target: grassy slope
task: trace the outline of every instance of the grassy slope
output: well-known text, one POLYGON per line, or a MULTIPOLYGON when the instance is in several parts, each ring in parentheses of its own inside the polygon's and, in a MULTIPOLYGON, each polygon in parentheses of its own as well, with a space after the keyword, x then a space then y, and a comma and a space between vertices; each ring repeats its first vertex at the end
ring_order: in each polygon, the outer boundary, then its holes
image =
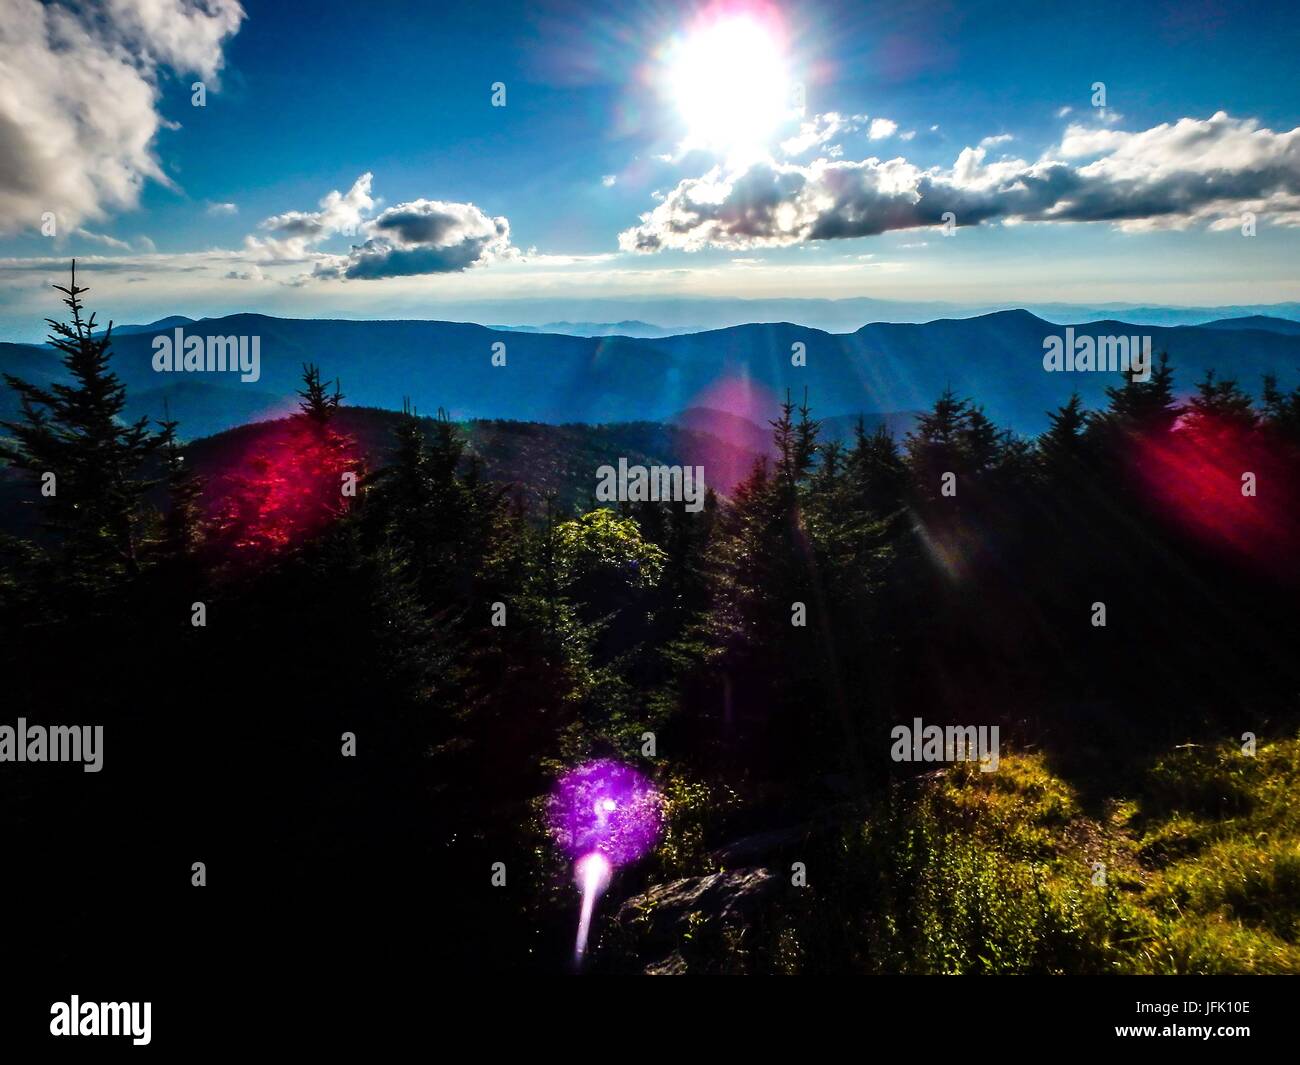
POLYGON ((830 908, 853 911, 849 965, 870 970, 939 973, 1075 972, 1150 973, 1300 973, 1300 809, 1292 799, 1300 783, 1300 739, 1261 744, 1253 758, 1236 746, 1180 749, 1152 765, 1135 794, 1111 796, 1097 816, 1085 815, 1074 791, 1035 754, 1006 754, 998 773, 984 774, 968 763, 926 777, 909 796, 897 795, 892 817, 882 812, 846 830, 838 843, 871 871, 830 908))
MULTIPOLYGON (((1120 792, 1086 801, 1036 753, 1004 753, 998 772, 984 774, 971 762, 940 769, 895 785, 887 798, 865 809, 838 811, 829 831, 817 830, 764 863, 777 874, 768 903, 740 928, 715 914, 695 913, 673 943, 644 950, 634 926, 613 944, 615 964, 634 969, 675 949, 693 972, 1253 974, 1300 973, 1300 807, 1292 799, 1300 785, 1300 738, 1260 744, 1253 758, 1236 746, 1181 748, 1153 761, 1120 792), (807 888, 793 888, 783 872, 792 858, 807 864, 807 888)), ((691 844, 689 828, 717 819, 712 800, 677 794, 670 806, 669 843, 685 848, 689 862, 666 862, 654 880, 721 871, 691 844)))

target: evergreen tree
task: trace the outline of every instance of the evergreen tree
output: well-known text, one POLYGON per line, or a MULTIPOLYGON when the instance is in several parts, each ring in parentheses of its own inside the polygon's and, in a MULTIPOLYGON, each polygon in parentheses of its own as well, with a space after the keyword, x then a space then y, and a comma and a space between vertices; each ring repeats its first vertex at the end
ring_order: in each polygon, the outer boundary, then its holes
POLYGON ((381 514, 398 529, 404 532, 408 539, 416 537, 421 531, 417 524, 429 505, 431 480, 425 434, 420 421, 411 406, 409 398, 404 396, 402 414, 394 429, 394 444, 388 464, 375 474, 371 483, 371 511, 381 514))
POLYGON ((795 481, 801 481, 807 477, 814 465, 821 447, 818 442, 821 426, 820 422, 811 418, 807 389, 805 389, 803 402, 799 408, 799 420, 795 427, 792 453, 795 481))
POLYGON ((1273 437, 1294 447, 1300 448, 1300 386, 1287 393, 1283 393, 1278 389, 1276 376, 1265 375, 1261 397, 1264 426, 1273 437))
POLYGON ((303 371, 304 388, 298 391, 300 412, 314 425, 322 427, 328 426, 339 409, 343 398, 338 380, 333 381, 334 390, 331 394, 328 390, 328 384, 321 381, 319 367, 313 364, 304 364, 303 371))
POLYGON ((1125 433, 1145 433, 1162 435, 1172 428, 1180 413, 1174 394, 1174 379, 1167 353, 1161 353, 1147 380, 1142 380, 1137 370, 1126 371, 1124 385, 1107 387, 1108 409, 1095 420, 1102 429, 1117 429, 1125 433))
POLYGON ((847 459, 847 475, 853 487, 858 508, 877 516, 885 517, 893 514, 901 507, 908 481, 908 472, 896 441, 882 422, 870 436, 865 431, 863 421, 860 417, 855 427, 854 446, 847 459))
POLYGON ((70 587, 99 591, 138 571, 145 494, 152 484, 143 473, 149 460, 166 439, 150 432, 145 417, 130 425, 122 422, 126 390, 110 367, 112 324, 97 337, 94 314, 85 319, 81 297, 88 289, 77 284, 74 261, 70 286, 56 286, 71 314, 71 322, 46 319, 53 332, 48 341, 60 352, 71 382, 42 387, 5 374, 5 381, 20 399, 23 421, 2 423, 14 442, 0 446, 0 456, 41 483, 40 503, 44 524, 52 536, 51 552, 58 580, 70 587))
POLYGON ((1197 392, 1189 401, 1185 420, 1187 428, 1194 433, 1223 430, 1250 431, 1257 427, 1259 419, 1251 397, 1242 391, 1233 379, 1216 380, 1215 370, 1210 369, 1203 380, 1197 384, 1197 392))
POLYGON ((835 493, 844 472, 845 454, 843 446, 836 440, 819 446, 820 460, 812 480, 812 491, 816 496, 827 497, 835 493))
POLYGON ((160 433, 168 507, 163 524, 163 550, 166 555, 174 557, 188 555, 198 543, 201 527, 200 500, 205 482, 188 468, 177 437, 178 422, 168 413, 160 424, 160 433))
POLYGON ((796 477, 794 407, 787 390, 786 400, 781 404, 781 412, 777 418, 768 422, 773 432, 773 442, 776 452, 776 472, 777 480, 792 490, 796 477))
POLYGON ((1079 394, 1074 392, 1067 403, 1053 412, 1048 412, 1050 427, 1038 440, 1038 452, 1050 480, 1076 476, 1083 462, 1085 451, 1085 436, 1088 419, 1079 394))
POLYGON ((994 467, 1002 456, 1005 437, 977 406, 968 399, 959 399, 949 386, 938 399, 931 410, 919 416, 916 427, 905 437, 905 446, 913 476, 924 495, 938 496, 940 475, 953 472, 960 477, 982 473, 994 467))

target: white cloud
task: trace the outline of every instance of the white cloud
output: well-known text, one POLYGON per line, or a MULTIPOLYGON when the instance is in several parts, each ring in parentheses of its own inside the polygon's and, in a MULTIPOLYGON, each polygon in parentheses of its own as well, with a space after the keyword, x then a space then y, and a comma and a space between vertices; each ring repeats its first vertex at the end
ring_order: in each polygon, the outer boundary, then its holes
POLYGON ((146 179, 170 185, 154 152, 154 138, 165 121, 158 112, 158 78, 161 67, 215 81, 223 63, 222 46, 237 30, 245 14, 236 0, 90 0, 76 9, 32 0, 4 0, 0 33, 0 159, 0 234, 40 228, 43 212, 55 212, 61 230, 72 231, 84 221, 103 219, 110 213, 135 207, 146 179))
POLYGON ((801 122, 799 132, 780 143, 780 149, 787 156, 798 156, 814 147, 822 145, 841 133, 848 132, 855 128, 852 123, 836 112, 814 115, 811 120, 801 122))
POLYGON ((617 176, 613 174, 603 175, 601 180, 603 186, 607 188, 612 187, 617 183, 617 176))
POLYGON ((884 139, 891 136, 896 132, 898 127, 896 122, 883 118, 876 118, 871 121, 869 132, 870 139, 875 140, 884 139))
POLYGON ((225 202, 221 203, 210 203, 206 209, 206 214, 213 216, 228 215, 234 215, 238 213, 238 205, 232 202, 225 202))
POLYGON ((317 211, 290 211, 265 219, 259 226, 268 236, 261 238, 251 235, 245 238, 245 247, 264 261, 303 261, 315 246, 336 235, 359 235, 365 216, 376 206, 371 191, 373 175, 368 171, 358 177, 346 193, 333 190, 320 201, 317 211))
POLYGON ((1300 127, 1283 134, 1260 128, 1256 120, 1232 118, 1221 111, 1207 120, 1185 119, 1138 132, 1070 126, 1060 146, 1033 163, 1011 157, 986 163, 986 147, 965 147, 950 169, 922 169, 904 159, 848 161, 822 158, 805 165, 764 160, 734 172, 716 166, 701 177, 683 180, 634 227, 619 234, 624 251, 693 250, 711 246, 732 249, 798 244, 938 225, 950 211, 959 226, 1019 222, 1108 222, 1129 230, 1178 228, 1251 210, 1264 221, 1300 226, 1300 127))
POLYGON ((93 232, 81 227, 73 229, 73 235, 100 245, 124 251, 131 251, 130 243, 106 235, 93 232))

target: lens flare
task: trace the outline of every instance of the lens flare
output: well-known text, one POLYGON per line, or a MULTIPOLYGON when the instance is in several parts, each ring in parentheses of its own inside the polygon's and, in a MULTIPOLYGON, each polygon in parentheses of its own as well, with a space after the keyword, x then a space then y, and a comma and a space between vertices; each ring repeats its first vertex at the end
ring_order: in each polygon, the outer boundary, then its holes
POLYGON ((547 818, 552 837, 564 852, 575 859, 575 879, 583 898, 574 955, 579 962, 585 953, 596 900, 607 889, 616 867, 636 861, 650 851, 661 836, 663 821, 662 798, 651 782, 637 770, 616 761, 605 759, 582 764, 560 776, 548 801, 547 818))
POLYGON ((1137 440, 1132 456, 1135 473, 1159 511, 1175 525, 1204 544, 1281 575, 1300 544, 1300 513, 1295 486, 1295 473, 1277 447, 1254 430, 1220 419, 1200 418, 1182 425, 1172 433, 1137 440))
POLYGON ((557 782, 548 802, 547 815, 552 836, 563 851, 576 860, 597 852, 614 867, 625 865, 644 856, 658 840, 662 827, 662 804, 660 795, 648 779, 632 767, 607 759, 582 764, 566 772, 557 782))
POLYGON ((608 886, 612 873, 612 868, 606 858, 600 852, 593 852, 578 860, 575 866, 575 877, 582 893, 582 906, 575 948, 575 955, 579 960, 585 954, 595 902, 608 886))

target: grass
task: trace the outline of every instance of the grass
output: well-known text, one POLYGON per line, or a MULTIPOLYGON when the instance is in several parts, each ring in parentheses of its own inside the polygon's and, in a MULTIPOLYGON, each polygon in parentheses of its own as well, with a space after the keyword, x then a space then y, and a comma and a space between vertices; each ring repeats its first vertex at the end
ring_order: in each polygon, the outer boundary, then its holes
MULTIPOLYGON (((1136 774, 1112 774, 1124 792, 1097 799, 1100 779, 1084 780, 1089 802, 1038 753, 1003 752, 998 772, 982 773, 975 763, 959 763, 894 785, 887 796, 808 835, 768 863, 784 882, 791 859, 806 863, 808 886, 782 888, 754 927, 710 928, 713 918, 703 914, 678 947, 693 972, 1004 974, 1300 974, 1300 767, 1300 737, 1260 744, 1252 756, 1236 745, 1180 748, 1152 761, 1136 774)), ((671 783, 662 876, 690 876, 712 871, 703 842, 716 834, 715 815, 735 801, 677 779, 671 783)), ((624 945, 633 964, 639 953, 634 938, 624 945)))
POLYGON ((869 818, 847 845, 859 858, 885 870, 872 886, 875 911, 861 914, 855 966, 875 971, 943 973, 1300 973, 1300 804, 1300 739, 1261 744, 1251 757, 1235 745, 1179 749, 1151 766, 1137 794, 1111 798, 1101 816, 1085 816, 1072 789, 1035 754, 1005 754, 999 772, 986 774, 965 763, 925 778, 916 794, 896 801, 892 816, 869 818))

